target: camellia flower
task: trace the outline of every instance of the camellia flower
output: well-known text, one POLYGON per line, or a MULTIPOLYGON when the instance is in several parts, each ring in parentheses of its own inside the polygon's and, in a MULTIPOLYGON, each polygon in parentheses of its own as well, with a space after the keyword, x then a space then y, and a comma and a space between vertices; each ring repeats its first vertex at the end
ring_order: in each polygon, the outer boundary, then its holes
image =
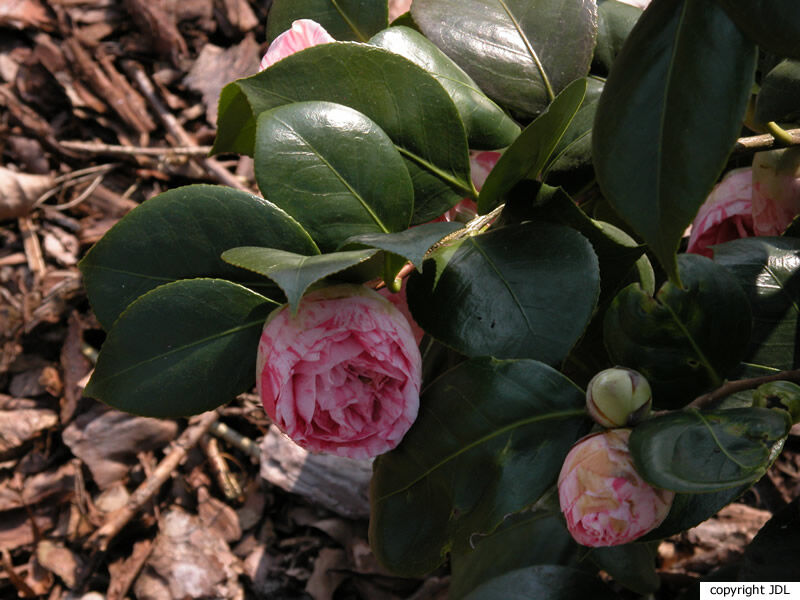
POLYGON ((575 444, 567 455, 558 479, 558 487, 561 510, 565 516, 568 529, 575 540, 582 545, 593 547, 613 546, 631 542, 660 525, 668 514, 674 497, 674 492, 654 488, 645 482, 635 470, 627 447, 631 429, 612 429, 584 437, 575 444))
POLYGON ((416 343, 419 344, 424 335, 424 331, 417 323, 411 314, 407 301, 406 289, 407 279, 404 277, 399 291, 395 293, 391 292, 386 286, 378 290, 381 295, 391 302, 406 319, 408 322, 416 343))
POLYGON ((265 69, 282 59, 298 51, 317 45, 334 42, 334 38, 318 23, 309 19, 300 19, 293 22, 291 28, 277 36, 269 46, 260 64, 260 71, 265 69))
POLYGON ((781 235, 796 215, 800 214, 800 148, 785 149, 756 153, 753 160, 753 185, 752 204, 754 229, 756 234, 766 236, 781 235))
POLYGON ((417 417, 421 379, 421 356, 407 320, 391 303, 376 292, 360 285, 336 285, 307 294, 301 301, 295 317, 287 305, 272 312, 264 327, 258 348, 257 367, 257 387, 265 409, 275 424, 299 445, 312 452, 325 452, 351 458, 369 458, 388 451, 397 446, 417 417))
POLYGON ((711 246, 732 240, 755 235, 753 211, 753 172, 750 167, 729 171, 716 186, 700 209, 692 225, 687 252, 712 257, 711 246))
POLYGON ((594 421, 604 427, 611 428, 634 424, 645 418, 649 414, 652 402, 652 392, 648 381, 640 372, 624 367, 616 367, 600 371, 592 378, 587 386, 586 403, 588 412, 594 421))

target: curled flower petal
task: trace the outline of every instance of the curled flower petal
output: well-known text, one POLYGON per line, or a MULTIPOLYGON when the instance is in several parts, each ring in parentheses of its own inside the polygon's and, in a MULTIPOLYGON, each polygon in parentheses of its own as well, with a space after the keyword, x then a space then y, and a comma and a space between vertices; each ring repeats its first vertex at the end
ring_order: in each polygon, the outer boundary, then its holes
POLYGON ((334 38, 320 25, 311 19, 301 19, 293 22, 291 28, 277 36, 270 45, 261 62, 259 71, 263 70, 282 59, 298 51, 317 45, 334 42, 334 38))
POLYGON ((701 207, 692 225, 687 252, 712 257, 711 246, 731 240, 754 236, 753 199, 753 171, 749 168, 731 170, 712 191, 708 198, 701 207))
POLYGON ((800 214, 800 148, 790 148, 756 153, 753 162, 753 181, 752 208, 755 234, 763 236, 781 235, 796 215, 800 214))
POLYGON ((647 484, 636 472, 627 447, 631 429, 613 429, 584 437, 575 444, 567 455, 558 479, 559 501, 568 529, 575 540, 582 545, 593 547, 615 546, 631 542, 660 525, 669 513, 675 492, 657 489, 647 484))
POLYGON ((259 344, 256 375, 258 391, 265 409, 275 424, 299 445, 312 452, 325 452, 351 458, 369 458, 388 451, 397 446, 417 417, 421 379, 421 356, 408 321, 391 303, 374 291, 360 285, 338 285, 307 294, 301 301, 294 317, 287 305, 273 312, 265 324, 259 344))

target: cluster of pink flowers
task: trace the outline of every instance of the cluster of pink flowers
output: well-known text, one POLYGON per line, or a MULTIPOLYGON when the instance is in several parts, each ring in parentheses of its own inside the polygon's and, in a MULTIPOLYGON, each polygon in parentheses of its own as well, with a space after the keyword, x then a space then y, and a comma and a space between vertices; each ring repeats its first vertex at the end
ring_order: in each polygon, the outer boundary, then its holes
POLYGON ((699 211, 692 225, 687 251, 712 257, 712 247, 717 244, 746 237, 780 235, 800 211, 800 154, 794 149, 756 153, 751 167, 729 171, 715 187, 699 211))

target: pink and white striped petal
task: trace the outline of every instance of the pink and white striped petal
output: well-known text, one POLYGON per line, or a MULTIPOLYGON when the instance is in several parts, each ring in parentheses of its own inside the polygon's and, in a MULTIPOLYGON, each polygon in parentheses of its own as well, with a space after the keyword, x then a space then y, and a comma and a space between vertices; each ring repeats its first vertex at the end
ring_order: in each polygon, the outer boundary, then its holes
POLYGON ((301 19, 293 22, 291 28, 277 36, 270 45, 261 62, 259 71, 263 70, 282 59, 301 50, 314 46, 336 41, 325 29, 315 21, 308 19, 301 19))

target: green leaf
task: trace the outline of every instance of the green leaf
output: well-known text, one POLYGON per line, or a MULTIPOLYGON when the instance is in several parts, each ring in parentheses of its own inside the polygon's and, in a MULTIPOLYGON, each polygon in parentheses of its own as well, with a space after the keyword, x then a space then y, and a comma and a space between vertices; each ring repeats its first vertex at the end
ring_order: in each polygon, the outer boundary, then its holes
POLYGON ((274 286, 222 261, 219 255, 228 248, 247 245, 267 246, 304 254, 318 254, 318 249, 306 231, 286 213, 269 202, 248 193, 220 186, 191 185, 170 190, 145 202, 123 218, 93 247, 79 265, 90 302, 100 323, 107 331, 125 308, 135 299, 160 285, 176 280, 200 277, 214 277, 232 280, 268 295, 281 294, 274 286))
POLYGON ((788 370, 800 367, 800 357, 797 350, 800 345, 800 302, 800 239, 783 237, 779 238, 755 237, 737 240, 714 247, 714 261, 730 270, 745 291, 750 302, 753 315, 753 330, 743 361, 782 370, 788 370))
POLYGON ((371 491, 370 543, 379 560, 397 574, 422 575, 440 565, 449 550, 465 551, 473 534, 492 531, 506 515, 531 505, 554 483, 570 446, 587 428, 584 393, 561 374, 546 365, 531 360, 501 361, 486 357, 467 361, 442 375, 422 392, 419 417, 397 449, 375 459, 371 491))
POLYGON ((738 0, 716 0, 726 10, 728 15, 742 31, 760 46, 770 52, 779 56, 800 59, 800 13, 795 0, 749 0, 745 3, 738 0))
POLYGON ((795 498, 793 501, 775 513, 771 519, 767 522, 747 547, 742 558, 738 581, 765 581, 784 582, 795 581, 797 577, 796 572, 800 559, 800 498, 795 498))
POLYGON ((491 535, 478 539, 474 549, 470 548, 462 553, 454 552, 451 557, 452 577, 448 596, 454 600, 461 598, 481 584, 507 572, 522 568, 540 564, 564 564, 576 555, 577 545, 567 531, 560 515, 539 511, 531 513, 524 513, 511 516, 491 535))
POLYGON ((552 152, 551 156, 543 170, 542 177, 545 181, 551 181, 554 176, 562 175, 570 180, 574 179, 574 171, 578 169, 586 170, 593 180, 594 174, 592 166, 592 132, 599 96, 606 81, 595 77, 588 77, 586 95, 579 109, 558 143, 552 152))
POLYGON ((702 256, 683 253, 677 258, 684 289, 669 282, 665 283, 654 297, 642 290, 638 284, 632 284, 618 293, 606 313, 604 321, 604 341, 613 362, 639 371, 648 379, 653 390, 654 404, 661 408, 682 407, 699 394, 722 384, 724 377, 739 365, 748 343, 751 326, 751 317, 747 297, 730 272, 702 256))
POLYGON ((454 101, 465 127, 470 149, 493 149, 505 147, 511 144, 520 132, 519 126, 479 89, 476 83, 453 61, 420 33, 410 28, 397 26, 382 31, 371 39, 370 43, 401 55, 418 65, 433 75, 446 90, 454 101))
POLYGON ((361 250, 330 253, 321 255, 305 256, 271 248, 247 247, 239 247, 225 251, 222 255, 223 260, 234 265, 260 274, 270 278, 283 290, 294 315, 302 296, 309 287, 316 282, 367 260, 377 253, 377 250, 361 250))
POLYGON ((575 115, 584 98, 587 84, 585 78, 575 81, 562 91, 545 112, 529 125, 502 155, 490 172, 481 190, 478 200, 478 212, 484 215, 503 202, 503 197, 519 182, 524 179, 536 179, 575 115))
POLYGON ((775 446, 782 443, 791 428, 791 421, 786 411, 761 408, 743 408, 726 410, 700 411, 695 409, 671 413, 649 419, 634 428, 629 441, 629 447, 638 473, 651 485, 670 490, 687 493, 714 492, 755 482, 765 473, 775 456, 775 446))
POLYGON ((223 89, 219 104, 218 133, 213 152, 235 152, 253 155, 256 116, 267 110, 294 102, 319 100, 346 105, 368 116, 388 135, 407 162, 415 190, 415 213, 440 215, 461 197, 476 194, 469 176, 469 160, 466 134, 455 105, 449 95, 434 77, 410 61, 385 49, 363 44, 339 42, 315 46, 293 54, 254 76, 233 82, 223 89))
POLYGON ((333 251, 349 236, 367 233, 387 233, 406 229, 410 223, 414 200, 413 185, 403 159, 387 135, 368 117, 346 106, 327 102, 300 102, 278 107, 262 113, 258 116, 254 157, 256 180, 264 196, 291 215, 307 230, 323 252, 333 251))
POLYGON ((585 237, 569 227, 547 223, 526 223, 492 230, 435 251, 431 262, 426 261, 422 275, 415 273, 408 279, 407 296, 412 314, 421 327, 436 339, 468 356, 490 355, 501 358, 533 358, 553 365, 563 359, 583 332, 595 307, 599 290, 599 270, 597 257, 585 237), (446 266, 437 274, 435 258, 443 256, 446 266))
POLYGON ((800 104, 797 100, 800 96, 800 60, 784 60, 767 73, 761 82, 760 90, 756 99, 755 116, 756 120, 761 123, 766 123, 770 121, 795 121, 800 120, 800 104))
POLYGON ((655 567, 656 552, 648 544, 640 543, 630 543, 625 545, 592 548, 589 555, 590 560, 609 575, 618 583, 644 596, 654 593, 660 586, 660 580, 655 567))
POLYGON ((323 26, 336 40, 348 40, 366 42, 371 36, 388 26, 388 2, 369 0, 272 0, 268 13, 267 28, 267 37, 270 42, 281 33, 291 28, 293 21, 299 19, 311 19, 323 26))
POLYGON ((718 6, 704 0, 660 0, 643 13, 618 56, 598 104, 593 135, 594 164, 598 182, 605 196, 619 215, 632 226, 650 247, 672 281, 679 284, 675 254, 682 236, 724 168, 731 149, 738 136, 753 81, 755 65, 755 46, 746 39, 718 6))
POLYGON ((685 531, 699 524, 716 514, 723 508, 741 496, 745 491, 751 487, 752 481, 744 485, 715 492, 706 492, 695 494, 676 493, 670 511, 665 519, 659 527, 640 538, 640 542, 662 539, 685 531))
POLYGON ((572 81, 588 73, 597 33, 597 11, 595 2, 579 0, 489 0, 415 0, 410 11, 422 32, 467 72, 487 95, 502 105, 525 117, 533 117, 539 113, 572 81))
POLYGON ((605 76, 610 70, 625 41, 642 13, 642 8, 613 0, 598 1, 598 28, 597 41, 592 65, 593 71, 605 76))
POLYGON ((149 417, 175 417, 201 413, 230 401, 238 394, 250 390, 255 382, 255 367, 257 346, 264 323, 269 313, 277 304, 239 285, 219 279, 191 279, 172 282, 154 289, 136 300, 122 313, 107 336, 85 393, 120 410, 149 417))
POLYGON ((782 380, 768 382, 761 385, 753 392, 753 406, 757 406, 771 408, 781 408, 787 411, 793 424, 800 422, 800 386, 790 381, 782 380))
POLYGON ((601 580, 578 569, 554 565, 538 565, 509 572, 482 585, 467 596, 463 600, 529 600, 533 598, 545 598, 549 600, 576 600, 587 598, 594 600, 618 600, 618 596, 607 587, 601 580))
POLYGON ((347 248, 355 246, 366 246, 380 249, 408 259, 417 269, 421 271, 424 258, 429 249, 435 244, 451 233, 463 228, 463 224, 455 222, 436 222, 423 224, 401 232, 386 234, 365 234, 353 236, 345 241, 342 247, 347 248))

